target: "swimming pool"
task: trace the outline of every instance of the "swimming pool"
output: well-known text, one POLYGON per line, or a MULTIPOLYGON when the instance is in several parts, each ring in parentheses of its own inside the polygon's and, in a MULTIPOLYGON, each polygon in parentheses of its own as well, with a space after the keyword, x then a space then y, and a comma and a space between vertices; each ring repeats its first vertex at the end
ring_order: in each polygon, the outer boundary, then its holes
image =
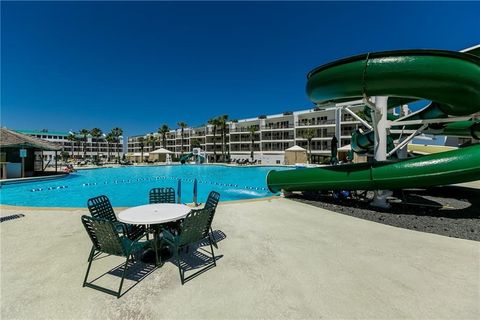
POLYGON ((219 165, 173 165, 169 166, 144 166, 109 168, 86 170, 80 170, 64 178, 49 180, 3 185, 0 190, 0 203, 6 205, 45 207, 80 207, 85 208, 88 199, 100 195, 105 195, 109 197, 114 207, 126 207, 140 205, 148 203, 148 193, 151 188, 158 187, 172 187, 177 190, 178 182, 181 178, 181 202, 186 203, 192 202, 194 178, 198 180, 198 202, 203 203, 212 189, 221 193, 221 201, 247 199, 263 197, 274 195, 267 189, 265 178, 269 170, 284 170, 288 168, 276 167, 231 167, 219 165))

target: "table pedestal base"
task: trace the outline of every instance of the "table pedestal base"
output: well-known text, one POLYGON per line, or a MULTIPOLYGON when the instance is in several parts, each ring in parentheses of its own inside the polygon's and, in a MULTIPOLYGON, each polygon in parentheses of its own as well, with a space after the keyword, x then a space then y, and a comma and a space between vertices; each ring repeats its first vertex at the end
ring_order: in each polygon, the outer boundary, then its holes
MULTIPOLYGON (((141 261, 145 263, 154 264, 156 263, 155 258, 155 252, 153 248, 148 248, 142 253, 141 257, 141 261)), ((160 248, 158 254, 159 252, 159 256, 160 260, 159 263, 160 265, 164 262, 168 260, 172 257, 172 253, 169 247, 167 246, 163 246, 165 247, 160 248)))

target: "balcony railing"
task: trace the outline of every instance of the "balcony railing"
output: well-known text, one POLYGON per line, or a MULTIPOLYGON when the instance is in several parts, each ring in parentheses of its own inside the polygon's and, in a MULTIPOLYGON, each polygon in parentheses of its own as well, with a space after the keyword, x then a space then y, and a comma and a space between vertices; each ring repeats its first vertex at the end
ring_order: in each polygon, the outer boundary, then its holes
POLYGON ((278 124, 274 123, 272 124, 266 124, 265 126, 261 126, 261 129, 263 130, 267 130, 284 129, 290 129, 295 127, 293 123, 285 124, 278 124))
POLYGON ((304 122, 300 121, 296 123, 296 126, 300 127, 305 126, 325 125, 335 124, 335 119, 330 119, 328 120, 309 120, 304 122))

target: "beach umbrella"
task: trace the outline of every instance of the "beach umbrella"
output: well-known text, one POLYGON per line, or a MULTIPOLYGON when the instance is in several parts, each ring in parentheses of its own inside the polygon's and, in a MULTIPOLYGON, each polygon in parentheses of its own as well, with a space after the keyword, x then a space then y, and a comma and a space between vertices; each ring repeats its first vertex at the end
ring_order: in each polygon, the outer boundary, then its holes
POLYGON ((181 203, 181 179, 178 179, 177 193, 178 199, 178 203, 181 203))
POLYGON ((195 177, 194 181, 193 190, 193 202, 195 206, 199 205, 197 204, 198 188, 197 184, 197 180, 195 177))

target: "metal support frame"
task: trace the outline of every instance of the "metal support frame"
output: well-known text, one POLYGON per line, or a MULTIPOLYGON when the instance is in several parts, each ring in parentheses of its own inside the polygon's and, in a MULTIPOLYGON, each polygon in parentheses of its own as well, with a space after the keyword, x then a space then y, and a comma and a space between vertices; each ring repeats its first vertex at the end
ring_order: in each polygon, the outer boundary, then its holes
MULTIPOLYGON (((408 151, 406 143, 404 146, 397 151, 397 157, 400 159, 406 159, 408 156, 408 151)), ((410 112, 408 105, 405 104, 400 107, 400 116, 403 117, 407 116, 410 112)), ((398 141, 400 143, 405 140, 404 134, 411 134, 415 132, 416 131, 410 132, 410 130, 405 130, 405 126, 403 126, 398 141)), ((391 129, 390 131, 392 133, 393 133, 391 129)))
POLYGON ((89 287, 109 294, 113 295, 117 297, 117 299, 121 297, 121 292, 125 276, 128 268, 128 264, 131 259, 133 262, 133 257, 130 253, 126 258, 126 261, 125 261, 119 288, 118 291, 114 291, 88 282, 88 277, 91 267, 93 261, 96 255, 94 246, 92 248, 88 260, 89 262, 83 284, 83 287, 89 287))
POLYGON ((466 121, 471 119, 471 116, 467 116, 465 117, 452 117, 444 118, 430 119, 410 120, 388 121, 389 125, 392 126, 404 126, 430 124, 448 123, 460 121, 466 121))
POLYGON ((189 280, 206 271, 210 269, 211 268, 216 266, 216 258, 214 253, 212 240, 209 234, 206 238, 208 241, 210 247, 212 258, 212 263, 201 270, 198 271, 186 277, 185 276, 185 270, 182 269, 180 255, 179 251, 183 250, 185 247, 188 253, 188 245, 183 246, 174 248, 174 258, 178 267, 181 283, 183 285, 189 280))
POLYGON ((375 160, 380 161, 386 160, 387 156, 387 131, 389 127, 387 116, 388 111, 387 106, 388 97, 384 96, 376 96, 375 99, 373 119, 373 125, 375 136, 374 156, 375 160))
POLYGON ((335 111, 335 136, 336 136, 338 140, 338 144, 341 144, 341 132, 342 114, 342 108, 336 108, 335 111))
POLYGON ((392 155, 400 149, 404 147, 416 136, 421 133, 424 129, 428 127, 428 126, 429 125, 425 124, 419 128, 414 132, 407 137, 402 140, 396 147, 389 152, 387 153, 387 157, 391 156, 392 155))
MULTIPOLYGON (((388 107, 387 103, 388 101, 388 96, 375 96, 371 102, 366 96, 364 99, 365 104, 375 111, 372 116, 373 129, 375 134, 374 157, 376 161, 385 161, 387 158, 387 131, 391 125, 387 119, 388 107)), ((391 206, 387 201, 387 197, 391 196, 392 192, 388 190, 375 190, 375 195, 373 200, 370 204, 376 207, 387 208, 391 206)))
POLYGON ((355 113, 351 110, 350 110, 348 106, 347 107, 343 107, 343 110, 350 114, 353 117, 358 121, 362 123, 367 129, 372 130, 373 130, 373 127, 366 121, 360 117, 355 113))

